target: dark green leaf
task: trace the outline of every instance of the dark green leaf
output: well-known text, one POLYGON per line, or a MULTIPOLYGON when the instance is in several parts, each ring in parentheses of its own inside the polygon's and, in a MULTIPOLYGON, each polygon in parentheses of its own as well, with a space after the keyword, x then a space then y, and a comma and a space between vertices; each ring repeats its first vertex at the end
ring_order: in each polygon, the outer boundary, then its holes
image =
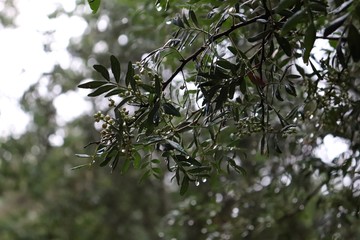
POLYGON ((296 4, 298 0, 281 0, 277 7, 275 9, 276 12, 278 13, 283 10, 289 8, 290 8, 296 4))
POLYGON ((252 37, 248 38, 248 41, 251 42, 256 42, 256 41, 264 39, 265 37, 269 35, 269 33, 273 30, 267 30, 265 31, 260 33, 252 37))
POLYGON ((185 175, 181 184, 180 191, 180 195, 184 195, 188 189, 189 185, 189 178, 186 176, 185 175))
POLYGON ((92 66, 94 67, 93 68, 103 76, 106 80, 110 81, 110 76, 108 71, 107 68, 101 65, 97 64, 96 64, 92 66))
POLYGON ((280 101, 284 101, 284 100, 281 95, 280 93, 280 89, 278 87, 275 92, 275 97, 280 101))
POLYGON ((347 65, 344 54, 342 50, 341 42, 339 42, 336 48, 336 52, 337 58, 339 62, 342 66, 342 67, 346 68, 347 66, 347 65))
POLYGON ((119 109, 120 108, 127 102, 131 99, 135 97, 133 96, 130 96, 126 97, 117 105, 115 109, 119 109))
POLYGON ((101 0, 88 0, 88 2, 92 11, 93 15, 94 14, 98 11, 100 4, 101 0))
POLYGON ((88 82, 78 85, 79 88, 81 88, 94 89, 99 87, 103 85, 109 83, 106 81, 92 81, 88 82))
POLYGON ((129 61, 127 71, 125 82, 125 83, 127 87, 130 83, 132 89, 134 90, 132 91, 136 91, 136 85, 134 77, 134 69, 132 65, 132 63, 133 62, 129 61))
POLYGON ((102 86, 97 89, 93 92, 87 95, 90 97, 93 97, 98 96, 115 88, 117 86, 113 85, 106 85, 102 86))
POLYGON ((346 14, 334 20, 330 23, 328 27, 325 28, 324 33, 324 37, 326 37, 332 33, 340 27, 346 20, 349 15, 349 13, 346 14))
POLYGON ((197 18, 194 11, 193 10, 189 10, 189 14, 192 21, 195 25, 195 26, 199 28, 199 27, 198 23, 197 18))
POLYGON ((353 2, 353 0, 349 0, 345 2, 340 5, 340 6, 331 12, 334 14, 338 14, 348 9, 348 7, 350 7, 353 2))
POLYGON ((116 88, 118 89, 115 89, 107 93, 104 97, 109 97, 115 95, 117 95, 125 91, 121 90, 123 89, 116 88))
POLYGON ((292 48, 288 40, 285 38, 281 36, 277 33, 276 32, 274 33, 278 43, 279 43, 280 47, 281 47, 287 56, 291 56, 292 54, 292 48))
POLYGON ((166 114, 175 116, 180 117, 181 115, 178 109, 175 108, 172 104, 168 103, 163 103, 162 106, 165 113, 166 114))
POLYGON ((111 64, 111 69, 113 74, 116 81, 117 82, 119 83, 120 79, 121 68, 120 63, 117 58, 113 55, 112 54, 110 58, 111 64))
POLYGON ((288 84, 285 84, 285 89, 287 92, 289 94, 296 97, 297 96, 295 87, 294 86, 290 81, 288 84))
POLYGON ((304 9, 297 12, 286 21, 281 30, 283 35, 284 35, 290 31, 291 30, 295 28, 296 28, 297 25, 304 22, 308 19, 305 9, 304 9))
POLYGON ((358 62, 360 59, 360 36, 359 32, 356 27, 352 24, 349 25, 348 36, 348 43, 350 51, 350 53, 354 61, 354 62, 358 62))
POLYGON ((305 50, 304 52, 303 59, 304 63, 307 63, 309 59, 311 50, 313 49, 314 43, 316 39, 316 29, 313 23, 311 23, 308 27, 305 33, 304 46, 305 50))
POLYGON ((172 146, 172 147, 185 155, 188 155, 181 145, 178 143, 168 139, 166 139, 166 142, 172 146))
POLYGON ((174 155, 174 159, 176 159, 178 161, 183 162, 187 162, 191 165, 198 166, 202 166, 202 164, 200 162, 193 158, 189 156, 180 155, 176 155, 175 157, 174 155))

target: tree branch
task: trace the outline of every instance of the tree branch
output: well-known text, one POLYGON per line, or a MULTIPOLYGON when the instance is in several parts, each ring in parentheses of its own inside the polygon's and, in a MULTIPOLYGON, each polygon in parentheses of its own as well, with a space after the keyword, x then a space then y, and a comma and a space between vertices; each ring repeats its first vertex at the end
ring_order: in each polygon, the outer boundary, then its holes
POLYGON ((181 61, 181 65, 177 68, 169 78, 169 79, 164 82, 162 86, 162 87, 163 92, 166 88, 176 76, 179 72, 181 72, 186 65, 191 61, 196 59, 198 55, 199 55, 208 48, 210 44, 214 43, 217 40, 223 37, 228 35, 237 29, 251 24, 256 22, 258 20, 268 16, 265 14, 253 18, 245 22, 243 22, 236 24, 232 26, 227 30, 209 37, 208 41, 201 47, 196 51, 195 52, 185 59, 179 60, 181 61))

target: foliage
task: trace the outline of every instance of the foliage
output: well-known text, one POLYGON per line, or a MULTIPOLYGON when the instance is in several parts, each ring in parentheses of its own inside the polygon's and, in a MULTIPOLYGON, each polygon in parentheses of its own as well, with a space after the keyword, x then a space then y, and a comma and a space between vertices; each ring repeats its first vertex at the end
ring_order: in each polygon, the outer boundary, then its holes
MULTIPOLYGON (((114 170, 120 162, 123 173, 131 166, 143 170, 143 177, 154 176, 158 178, 162 171, 160 159, 164 159, 167 170, 171 172, 179 185, 181 194, 185 194, 190 182, 198 182, 224 170, 244 173, 246 169, 241 164, 241 160, 247 157, 248 148, 241 143, 250 136, 257 139, 261 154, 267 155, 281 153, 288 135, 299 136, 299 130, 321 111, 320 117, 331 115, 318 121, 326 127, 328 118, 344 119, 356 120, 359 114, 353 106, 359 104, 347 94, 353 81, 344 82, 344 78, 353 77, 348 66, 355 66, 359 59, 360 50, 356 42, 360 40, 358 29, 360 5, 352 0, 339 5, 323 1, 249 1, 242 3, 235 1, 185 1, 172 4, 183 13, 174 15, 171 21, 177 28, 165 44, 134 64, 130 61, 122 75, 119 60, 112 54, 110 63, 111 77, 107 65, 94 65, 94 69, 106 80, 93 80, 79 85, 80 88, 94 89, 88 96, 95 97, 104 94, 105 98, 111 97, 120 99, 116 105, 112 98, 109 105, 113 110, 113 117, 99 113, 95 114, 95 121, 102 121, 103 130, 95 153, 89 157, 101 166, 110 165, 114 170), (320 61, 311 54, 316 39, 328 39, 336 49, 336 55, 331 49, 326 51, 320 61), (311 67, 310 71, 304 70, 304 63, 311 67), (321 87, 320 81, 325 81, 326 87, 321 87)), ((157 1, 157 7, 166 11, 170 1, 157 1)))

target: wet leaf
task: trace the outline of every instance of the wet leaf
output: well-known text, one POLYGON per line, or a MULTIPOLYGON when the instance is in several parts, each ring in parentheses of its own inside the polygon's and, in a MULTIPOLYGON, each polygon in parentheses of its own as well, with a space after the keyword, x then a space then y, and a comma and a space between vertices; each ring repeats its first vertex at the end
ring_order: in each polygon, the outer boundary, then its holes
POLYGON ((184 176, 184 177, 181 184, 180 191, 180 195, 184 195, 188 189, 189 185, 189 178, 186 176, 184 176))
POLYGON ((343 25, 343 24, 346 20, 349 15, 349 13, 346 14, 334 20, 330 23, 328 27, 325 28, 324 33, 324 37, 326 37, 332 33, 336 30, 341 26, 343 25))

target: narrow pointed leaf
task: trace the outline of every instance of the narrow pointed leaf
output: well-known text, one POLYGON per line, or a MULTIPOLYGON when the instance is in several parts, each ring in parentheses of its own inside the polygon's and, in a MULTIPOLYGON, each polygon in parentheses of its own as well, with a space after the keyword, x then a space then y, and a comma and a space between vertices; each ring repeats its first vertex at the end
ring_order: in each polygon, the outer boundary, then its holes
POLYGON ((97 64, 96 64, 92 66, 94 67, 93 68, 103 76, 106 80, 110 81, 110 76, 108 71, 107 68, 101 65, 97 64))
POLYGON ((121 68, 120 63, 117 58, 113 55, 112 54, 110 58, 111 64, 111 69, 113 74, 116 81, 117 82, 119 83, 120 79, 121 68))
POLYGON ((334 20, 330 23, 328 27, 325 28, 324 33, 324 37, 326 37, 332 33, 336 30, 341 26, 343 25, 343 24, 346 20, 349 15, 349 14, 350 13, 346 14, 334 20))
POLYGON ((127 72, 125 82, 127 87, 130 84, 134 92, 135 90, 136 92, 136 85, 134 77, 134 70, 132 64, 131 60, 128 64, 127 72))
POLYGON ((189 185, 189 178, 186 176, 185 175, 181 184, 180 191, 180 195, 184 195, 188 189, 189 185))
POLYGON ((87 95, 90 97, 93 97, 98 96, 115 88, 117 86, 111 85, 106 85, 102 86, 97 89, 93 92, 87 95))
POLYGON ((79 88, 81 88, 94 89, 99 87, 108 83, 107 81, 91 81, 89 82, 88 82, 78 85, 79 88))
POLYGON ((292 54, 292 48, 288 40, 285 38, 281 36, 277 33, 274 33, 275 36, 277 41, 281 48, 285 53, 286 55, 290 57, 292 54))
POLYGON ((350 51, 350 53, 354 61, 354 62, 358 62, 360 59, 360 36, 359 32, 356 27, 352 24, 349 26, 348 37, 348 43, 350 51))
POLYGON ((175 108, 172 104, 168 103, 163 103, 163 105, 162 106, 165 113, 166 114, 175 116, 180 117, 181 115, 178 109, 175 108))
POLYGON ((282 34, 284 35, 290 31, 291 30, 295 28, 298 24, 302 23, 307 20, 307 15, 305 9, 304 9, 297 12, 286 21, 282 28, 282 34))
POLYGON ((304 64, 305 63, 307 63, 310 56, 311 50, 313 49, 314 43, 316 39, 316 29, 313 23, 311 23, 308 27, 305 33, 304 45, 305 51, 303 57, 304 64))

